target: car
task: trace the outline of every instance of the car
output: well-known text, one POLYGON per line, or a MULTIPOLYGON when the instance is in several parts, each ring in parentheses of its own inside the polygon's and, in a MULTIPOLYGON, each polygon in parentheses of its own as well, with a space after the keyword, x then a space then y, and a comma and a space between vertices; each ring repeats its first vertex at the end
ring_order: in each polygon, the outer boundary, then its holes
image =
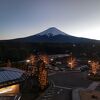
POLYGON ((89 67, 86 65, 80 67, 80 71, 85 71, 89 70, 89 67))
POLYGON ((55 71, 59 71, 59 68, 57 67, 54 68, 55 71))

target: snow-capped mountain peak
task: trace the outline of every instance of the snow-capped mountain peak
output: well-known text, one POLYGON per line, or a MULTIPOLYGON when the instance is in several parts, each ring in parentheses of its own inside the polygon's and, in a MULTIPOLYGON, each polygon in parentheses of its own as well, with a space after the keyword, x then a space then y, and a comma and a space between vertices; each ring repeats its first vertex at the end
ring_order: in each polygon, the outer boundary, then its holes
POLYGON ((42 36, 43 35, 49 36, 48 37, 52 36, 61 35, 67 35, 67 34, 61 31, 54 27, 52 27, 38 34, 38 35, 42 36))
POLYGON ((8 41, 12 41, 22 43, 72 43, 76 44, 79 43, 77 44, 81 43, 83 44, 84 43, 90 43, 92 41, 94 42, 91 43, 94 43, 96 42, 92 40, 91 39, 81 38, 69 35, 65 33, 54 27, 50 28, 42 32, 38 33, 38 34, 23 38, 16 39, 10 40, 8 41))

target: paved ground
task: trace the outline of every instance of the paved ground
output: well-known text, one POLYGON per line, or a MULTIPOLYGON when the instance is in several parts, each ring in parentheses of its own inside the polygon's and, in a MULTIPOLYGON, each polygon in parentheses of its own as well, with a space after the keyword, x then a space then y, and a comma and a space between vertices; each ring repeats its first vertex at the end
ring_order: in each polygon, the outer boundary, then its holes
POLYGON ((81 87, 86 88, 93 82, 90 80, 88 80, 86 76, 87 75, 86 71, 85 73, 83 72, 61 72, 57 73, 53 75, 49 76, 49 79, 53 81, 56 86, 60 86, 70 88, 80 88, 81 87))
MULTIPOLYGON (((43 95, 40 99, 39 97, 39 100, 72 100, 72 94, 73 90, 77 89, 78 88, 86 88, 93 82, 90 80, 88 80, 86 76, 88 74, 85 72, 69 71, 65 72, 61 72, 53 73, 49 75, 49 81, 50 79, 53 85, 52 88, 48 89, 49 90, 45 93, 43 95)), ((75 95, 75 97, 77 97, 76 94, 75 95)), ((78 92, 74 92, 76 93, 78 92)))
POLYGON ((63 89, 59 87, 60 88, 56 87, 53 87, 51 88, 40 98, 37 100, 72 100, 71 93, 72 95, 72 90, 64 89, 63 89))
POLYGON ((100 84, 100 82, 94 82, 91 84, 90 85, 87 89, 91 90, 95 90, 97 86, 98 87, 100 84))

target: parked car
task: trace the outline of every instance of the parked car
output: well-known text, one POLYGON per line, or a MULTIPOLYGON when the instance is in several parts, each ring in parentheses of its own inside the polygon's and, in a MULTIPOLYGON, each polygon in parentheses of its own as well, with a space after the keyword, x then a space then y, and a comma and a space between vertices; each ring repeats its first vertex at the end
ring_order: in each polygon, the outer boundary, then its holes
POLYGON ((89 70, 89 67, 86 65, 80 67, 80 71, 85 71, 89 70))

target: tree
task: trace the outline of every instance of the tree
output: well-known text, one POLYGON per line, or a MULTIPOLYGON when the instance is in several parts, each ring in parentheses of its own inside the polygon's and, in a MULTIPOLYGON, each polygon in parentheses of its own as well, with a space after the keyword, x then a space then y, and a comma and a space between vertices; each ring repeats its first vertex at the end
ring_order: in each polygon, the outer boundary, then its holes
POLYGON ((76 64, 76 58, 71 55, 68 59, 67 62, 69 68, 70 66, 70 70, 71 69, 75 68, 76 64))
POLYGON ((49 64, 49 59, 48 55, 44 54, 42 55, 40 55, 40 59, 42 59, 43 60, 45 64, 49 64))
POLYGON ((100 66, 98 61, 92 61, 89 63, 91 67, 91 70, 94 75, 98 73, 97 72, 100 66))
POLYGON ((12 65, 10 60, 8 59, 7 63, 7 67, 11 67, 12 65))

